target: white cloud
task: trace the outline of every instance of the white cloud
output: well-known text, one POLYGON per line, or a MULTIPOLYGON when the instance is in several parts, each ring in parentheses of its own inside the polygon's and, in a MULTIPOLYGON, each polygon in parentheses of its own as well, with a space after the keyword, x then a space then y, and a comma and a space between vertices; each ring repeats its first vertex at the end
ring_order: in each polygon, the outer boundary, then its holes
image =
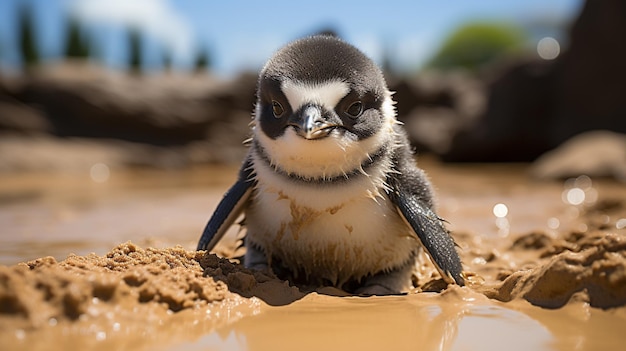
POLYGON ((181 56, 189 56, 192 51, 193 33, 184 18, 171 6, 164 0, 74 0, 70 5, 70 11, 80 19, 88 23, 117 26, 132 26, 159 41, 181 56))

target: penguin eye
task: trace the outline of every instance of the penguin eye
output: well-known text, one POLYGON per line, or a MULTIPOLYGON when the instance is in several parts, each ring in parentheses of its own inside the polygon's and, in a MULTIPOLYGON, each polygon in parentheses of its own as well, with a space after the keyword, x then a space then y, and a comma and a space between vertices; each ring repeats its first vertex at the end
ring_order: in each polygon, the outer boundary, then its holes
POLYGON ((280 103, 274 100, 272 100, 272 108, 274 116, 277 118, 281 117, 284 112, 284 109, 280 103))
POLYGON ((356 101, 349 106, 346 111, 347 114, 354 118, 358 117, 363 111, 363 105, 361 101, 356 101))

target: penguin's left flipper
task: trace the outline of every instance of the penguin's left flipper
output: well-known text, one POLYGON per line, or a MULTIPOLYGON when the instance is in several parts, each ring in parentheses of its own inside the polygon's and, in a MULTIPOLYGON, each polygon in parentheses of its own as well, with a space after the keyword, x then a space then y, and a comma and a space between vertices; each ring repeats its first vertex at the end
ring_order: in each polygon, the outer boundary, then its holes
POLYGON ((448 283, 455 283, 464 287, 464 280, 462 274, 462 267, 460 259, 456 251, 454 242, 443 223, 444 221, 439 217, 416 195, 402 189, 402 187, 395 187, 389 194, 391 199, 397 207, 398 211, 413 230, 417 236, 444 280, 448 283))
POLYGON ((247 206, 254 187, 254 181, 252 176, 251 166, 248 159, 240 169, 238 180, 226 193, 208 222, 200 238, 197 246, 197 250, 212 250, 230 227, 244 210, 247 206))

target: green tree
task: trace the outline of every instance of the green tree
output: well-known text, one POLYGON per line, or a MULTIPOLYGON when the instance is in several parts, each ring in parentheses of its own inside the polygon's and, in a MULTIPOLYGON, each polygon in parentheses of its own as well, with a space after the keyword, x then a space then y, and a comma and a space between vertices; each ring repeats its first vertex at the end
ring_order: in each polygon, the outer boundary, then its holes
POLYGON ((523 30, 517 27, 511 25, 495 23, 473 23, 462 26, 454 32, 446 39, 438 52, 430 61, 426 67, 439 69, 464 68, 472 71, 476 71, 506 54, 514 52, 519 52, 527 42, 527 37, 523 30))
POLYGON ((198 51, 195 58, 194 63, 194 71, 197 72, 201 72, 205 71, 209 68, 211 63, 208 51, 205 46, 203 48, 198 51))
POLYGON ((140 31, 136 28, 130 28, 128 35, 128 67, 131 73, 140 74, 142 69, 143 61, 143 57, 142 50, 143 46, 142 41, 142 37, 140 31))
POLYGON ((29 4, 23 3, 20 7, 18 17, 19 35, 20 51, 24 67, 28 69, 29 68, 38 65, 40 61, 40 54, 37 45, 35 25, 34 25, 32 8, 29 4))
POLYGON ((84 59, 89 58, 90 54, 89 45, 81 29, 80 23, 75 18, 71 18, 67 23, 66 29, 65 46, 65 54, 66 58, 79 58, 84 59))

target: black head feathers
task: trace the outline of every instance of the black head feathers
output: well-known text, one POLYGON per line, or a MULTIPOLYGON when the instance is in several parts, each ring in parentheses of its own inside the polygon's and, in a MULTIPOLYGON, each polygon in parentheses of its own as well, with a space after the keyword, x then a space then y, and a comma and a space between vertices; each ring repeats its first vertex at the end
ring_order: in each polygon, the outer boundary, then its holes
POLYGON ((368 91, 383 95, 387 88, 383 75, 375 63, 357 48, 333 36, 318 35, 299 39, 287 45, 275 53, 262 70, 260 77, 261 81, 269 79, 278 81, 289 80, 311 83, 323 83, 333 79, 348 83, 351 89, 360 93, 368 91))

